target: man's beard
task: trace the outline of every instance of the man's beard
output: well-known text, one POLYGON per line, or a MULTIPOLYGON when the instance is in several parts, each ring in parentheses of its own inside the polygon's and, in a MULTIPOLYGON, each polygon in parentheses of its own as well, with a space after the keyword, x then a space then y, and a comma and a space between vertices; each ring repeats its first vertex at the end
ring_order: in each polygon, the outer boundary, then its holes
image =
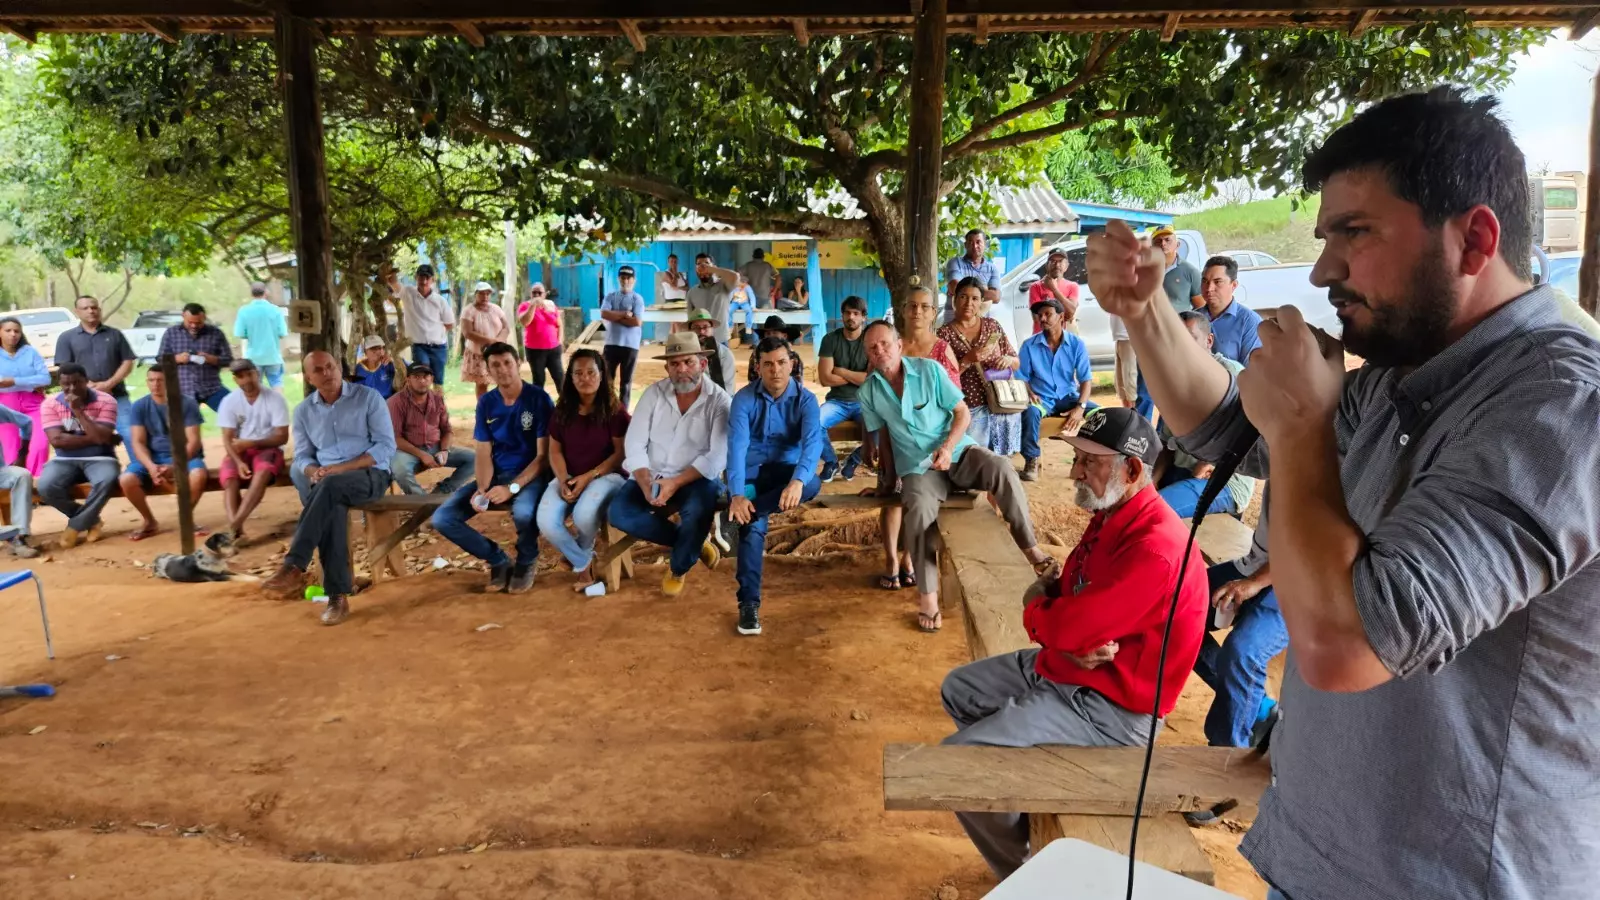
MULTIPOLYGON (((1449 331, 1460 306, 1460 297, 1451 282, 1440 237, 1435 236, 1413 267, 1404 301, 1377 306, 1366 305, 1371 323, 1357 327, 1351 320, 1342 319, 1342 340, 1347 350, 1374 365, 1384 367, 1418 366, 1440 353, 1450 342, 1449 331)), ((1365 298, 1340 284, 1329 286, 1330 300, 1354 300, 1365 304, 1365 298)))
POLYGON ((1081 508, 1090 512, 1097 512, 1110 508, 1123 500, 1126 492, 1126 484, 1119 480, 1114 480, 1108 483, 1104 495, 1096 496, 1087 482, 1079 482, 1076 486, 1075 503, 1081 508))
POLYGON ((692 393, 700 387, 700 374, 682 376, 676 375, 670 376, 670 382, 675 394, 685 394, 692 393))

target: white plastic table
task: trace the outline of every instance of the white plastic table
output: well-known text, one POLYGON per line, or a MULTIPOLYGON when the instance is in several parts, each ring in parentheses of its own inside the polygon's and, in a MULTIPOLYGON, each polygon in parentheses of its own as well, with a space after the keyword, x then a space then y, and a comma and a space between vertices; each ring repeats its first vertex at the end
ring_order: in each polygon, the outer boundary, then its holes
MULTIPOLYGON (((756 309, 752 313, 757 329, 768 317, 777 316, 787 324, 812 327, 811 342, 818 353, 827 325, 823 310, 816 304, 805 309, 798 310, 756 309)), ((687 319, 687 309, 665 310, 647 306, 641 317, 642 323, 685 323, 687 319)), ((587 310, 586 321, 591 323, 600 320, 599 309, 587 310)))
MULTIPOLYGON (((987 895, 988 900, 1125 900, 1128 857, 1077 839, 1062 838, 1053 841, 987 895)), ((1236 896, 1144 863, 1137 863, 1134 896, 1137 900, 1241 900, 1236 896)))

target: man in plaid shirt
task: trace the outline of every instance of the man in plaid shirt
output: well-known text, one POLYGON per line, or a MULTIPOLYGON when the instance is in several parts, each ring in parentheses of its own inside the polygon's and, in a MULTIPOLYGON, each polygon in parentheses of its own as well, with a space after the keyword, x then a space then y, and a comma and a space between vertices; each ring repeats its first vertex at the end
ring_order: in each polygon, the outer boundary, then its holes
POLYGON ((199 303, 189 303, 183 307, 183 323, 166 329, 158 351, 161 356, 174 355, 179 367, 178 371, 180 390, 183 396, 190 397, 216 411, 229 392, 221 383, 220 371, 231 364, 233 358, 227 338, 220 329, 207 323, 205 310, 199 303))

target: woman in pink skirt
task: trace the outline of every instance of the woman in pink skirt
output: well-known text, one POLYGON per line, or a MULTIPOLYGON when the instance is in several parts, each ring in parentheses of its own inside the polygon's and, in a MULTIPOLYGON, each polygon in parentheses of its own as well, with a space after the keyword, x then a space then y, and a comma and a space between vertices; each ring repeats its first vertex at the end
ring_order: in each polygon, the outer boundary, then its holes
MULTIPOLYGON (((39 412, 44 391, 50 383, 50 375, 42 357, 28 342, 18 318, 0 318, 0 403, 29 416, 33 421, 33 433, 24 467, 37 477, 44 466, 49 450, 49 443, 45 436, 39 412)), ((14 461, 21 442, 18 428, 10 425, 0 426, 0 465, 9 465, 14 461)))

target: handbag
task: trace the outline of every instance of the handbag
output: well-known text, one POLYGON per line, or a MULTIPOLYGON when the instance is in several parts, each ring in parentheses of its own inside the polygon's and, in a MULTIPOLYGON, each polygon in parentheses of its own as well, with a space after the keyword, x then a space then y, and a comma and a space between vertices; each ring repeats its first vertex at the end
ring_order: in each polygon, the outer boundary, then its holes
POLYGON ((985 370, 985 389, 988 410, 993 414, 1000 415, 1016 414, 1023 411, 1030 403, 1027 384, 1023 380, 1013 378, 1012 370, 1006 369, 985 370))

